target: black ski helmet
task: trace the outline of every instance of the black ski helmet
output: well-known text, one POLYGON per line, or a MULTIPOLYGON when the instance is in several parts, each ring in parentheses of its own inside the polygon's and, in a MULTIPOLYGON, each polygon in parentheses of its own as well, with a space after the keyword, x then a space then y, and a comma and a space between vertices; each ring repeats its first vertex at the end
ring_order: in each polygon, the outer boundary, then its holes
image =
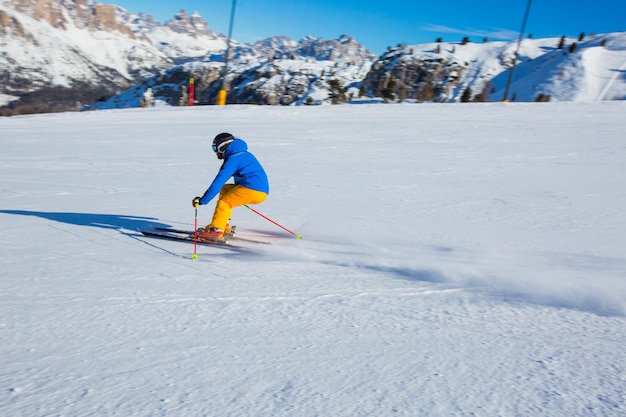
POLYGON ((224 132, 219 134, 214 138, 212 146, 213 151, 217 153, 219 159, 223 159, 223 156, 227 149, 229 144, 235 139, 233 135, 229 133, 224 132))

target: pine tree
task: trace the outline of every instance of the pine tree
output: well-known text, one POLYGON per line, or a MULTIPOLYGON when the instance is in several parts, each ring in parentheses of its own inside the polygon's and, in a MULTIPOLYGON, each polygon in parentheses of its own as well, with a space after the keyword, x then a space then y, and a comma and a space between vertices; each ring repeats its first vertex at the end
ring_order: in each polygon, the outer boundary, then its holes
POLYGON ((563 35, 560 40, 558 44, 557 49, 560 50, 564 48, 565 44, 565 36, 563 35))
POLYGON ((481 92, 476 95, 472 101, 477 103, 481 102, 485 102, 487 101, 485 97, 484 93, 481 92))
POLYGON ((472 92, 470 87, 468 86, 464 91, 461 97, 461 102, 466 103, 471 101, 472 96, 472 92))
POLYGON ((491 82, 487 82, 484 86, 482 92, 481 92, 474 97, 473 101, 476 102, 487 102, 491 101, 491 94, 495 93, 495 88, 491 82))
POLYGON ((432 83, 428 82, 423 82, 419 87, 416 96, 417 100, 421 102, 432 101, 434 97, 435 92, 435 88, 432 83))
POLYGON ((182 87, 181 85, 181 95, 179 99, 179 106, 184 106, 188 105, 189 97, 187 88, 184 84, 182 87))
POLYGON ((406 91, 406 87, 402 87, 399 92, 398 96, 398 100, 401 104, 405 99, 407 94, 406 91))
POLYGON ((346 102, 347 99, 345 94, 345 90, 337 79, 331 79, 329 83, 329 96, 332 104, 338 104, 346 102))
POLYGON ((533 100, 536 102, 548 102, 551 100, 551 96, 546 94, 541 93, 533 100))
POLYGON ((387 84, 387 85, 382 91, 382 96, 386 102, 395 100, 395 94, 394 90, 395 90, 396 81, 392 79, 390 79, 387 84))

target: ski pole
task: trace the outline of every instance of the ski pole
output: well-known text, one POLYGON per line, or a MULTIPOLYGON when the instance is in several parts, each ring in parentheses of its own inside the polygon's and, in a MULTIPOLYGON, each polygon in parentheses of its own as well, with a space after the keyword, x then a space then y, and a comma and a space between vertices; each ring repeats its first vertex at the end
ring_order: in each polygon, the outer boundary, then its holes
POLYGON ((298 239, 302 239, 301 235, 294 232, 281 225, 254 209, 253 209, 247 205, 244 205, 244 206, 263 218, 269 221, 275 225, 281 228, 294 236, 298 239))
POLYGON ((197 233, 198 225, 198 212, 197 205, 198 204, 194 205, 195 212, 194 225, 194 246, 192 258, 193 260, 197 260, 198 259, 197 250, 197 239, 198 231, 197 233))

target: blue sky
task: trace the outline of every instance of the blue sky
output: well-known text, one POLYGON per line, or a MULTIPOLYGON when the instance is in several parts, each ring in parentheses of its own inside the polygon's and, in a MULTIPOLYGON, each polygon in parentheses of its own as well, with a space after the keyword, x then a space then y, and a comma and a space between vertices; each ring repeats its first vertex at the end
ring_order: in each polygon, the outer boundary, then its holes
MULTIPOLYGON (((400 1, 340 0, 237 0, 233 36, 236 41, 250 43, 275 35, 287 35, 296 41, 308 35, 326 39, 335 39, 344 34, 351 35, 375 54, 382 54, 387 48, 402 43, 409 44, 430 43, 441 37, 445 41, 459 41, 467 35, 472 41, 480 42, 486 37, 492 40, 512 40, 518 37, 528 0, 499 0, 477 1, 466 0, 426 1, 412 0, 400 1)), ((576 37, 582 32, 587 34, 626 31, 626 0, 607 0, 599 3, 576 0, 533 0, 525 33, 537 38, 567 36, 576 37)), ((144 12, 151 15, 159 22, 164 23, 182 9, 192 13, 197 10, 208 23, 211 29, 227 34, 228 30, 232 0, 177 0, 101 0, 102 3, 119 5, 132 13, 144 12)))

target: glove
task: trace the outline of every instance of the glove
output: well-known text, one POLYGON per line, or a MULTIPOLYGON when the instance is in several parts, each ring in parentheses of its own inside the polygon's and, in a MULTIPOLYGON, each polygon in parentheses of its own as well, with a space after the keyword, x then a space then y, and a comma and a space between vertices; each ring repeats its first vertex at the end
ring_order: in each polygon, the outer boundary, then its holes
POLYGON ((197 207, 202 204, 200 203, 201 197, 195 197, 192 202, 192 205, 193 207, 197 207))

